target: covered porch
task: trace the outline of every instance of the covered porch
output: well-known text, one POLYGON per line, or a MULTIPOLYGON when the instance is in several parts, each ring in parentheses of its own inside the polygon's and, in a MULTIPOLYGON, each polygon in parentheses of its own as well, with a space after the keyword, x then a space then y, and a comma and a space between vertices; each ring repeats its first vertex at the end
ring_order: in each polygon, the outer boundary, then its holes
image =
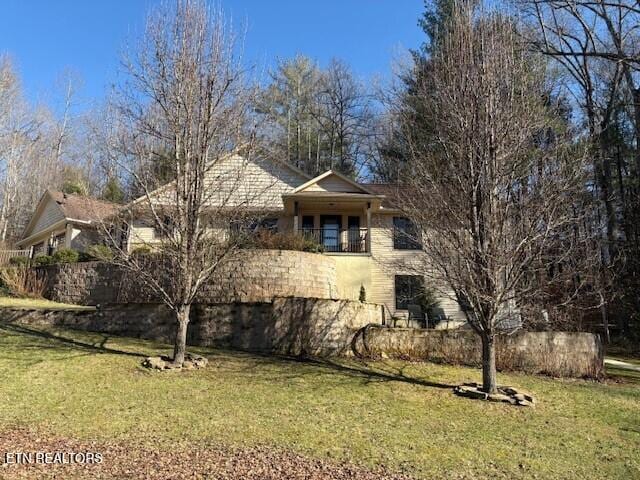
POLYGON ((380 208, 381 200, 379 196, 367 193, 333 192, 300 192, 283 196, 286 215, 291 215, 293 219, 293 231, 310 239, 322 246, 325 253, 334 254, 371 254, 371 244, 372 214, 380 208))

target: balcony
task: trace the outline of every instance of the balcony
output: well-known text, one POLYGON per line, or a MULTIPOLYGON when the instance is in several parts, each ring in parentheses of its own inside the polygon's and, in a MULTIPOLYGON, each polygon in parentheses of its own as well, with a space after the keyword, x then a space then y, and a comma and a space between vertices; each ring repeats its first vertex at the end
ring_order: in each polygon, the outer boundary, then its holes
POLYGON ((298 233, 322 246, 325 252, 330 253, 356 253, 358 254, 369 253, 368 228, 357 228, 353 227, 346 229, 326 227, 322 228, 301 228, 298 233))

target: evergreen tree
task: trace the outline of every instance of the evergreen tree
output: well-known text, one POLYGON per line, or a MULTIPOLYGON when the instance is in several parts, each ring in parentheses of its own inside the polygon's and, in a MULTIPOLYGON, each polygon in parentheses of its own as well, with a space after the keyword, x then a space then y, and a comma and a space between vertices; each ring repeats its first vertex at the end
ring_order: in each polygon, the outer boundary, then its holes
POLYGON ((109 201, 115 203, 121 203, 125 200, 125 195, 124 191, 121 186, 119 180, 115 176, 111 176, 108 180, 104 186, 101 197, 104 200, 109 201))
POLYGON ((357 81, 348 66, 344 62, 334 59, 325 69, 321 69, 308 57, 298 55, 292 59, 279 62, 277 68, 271 75, 271 83, 263 90, 256 109, 266 120, 263 124, 264 132, 275 154, 314 176, 331 168, 354 177, 369 151, 368 140, 371 134, 373 116, 370 97, 361 83, 357 81))
MULTIPOLYGON (((378 181, 395 183, 406 167, 408 155, 407 135, 411 135, 413 142, 420 138, 420 142, 426 145, 432 144, 432 120, 423 108, 424 102, 417 98, 418 92, 432 91, 429 87, 431 63, 431 58, 440 47, 450 20, 456 0, 425 0, 425 10, 418 23, 426 37, 420 48, 411 51, 413 62, 411 69, 400 75, 400 89, 392 94, 393 107, 387 120, 391 126, 378 142, 378 157, 371 171, 378 181), (405 132, 401 125, 414 125, 412 132, 405 132)), ((476 5, 478 0, 464 0, 476 5)))

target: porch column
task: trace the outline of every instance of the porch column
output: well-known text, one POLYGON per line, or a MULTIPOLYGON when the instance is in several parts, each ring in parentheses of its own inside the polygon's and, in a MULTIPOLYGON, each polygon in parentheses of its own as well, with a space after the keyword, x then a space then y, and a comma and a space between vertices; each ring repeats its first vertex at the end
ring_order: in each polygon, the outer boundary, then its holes
POLYGON ((366 211, 367 225, 366 247, 366 251, 367 253, 371 253, 371 204, 372 203, 368 202, 366 211))
POLYGON ((67 223, 65 227, 65 238, 64 247, 67 248, 71 248, 72 242, 73 226, 71 223, 67 223))
POLYGON ((294 212, 293 227, 294 233, 298 234, 299 226, 299 206, 298 201, 294 201, 294 212))
POLYGON ((348 215, 344 213, 341 217, 341 227, 339 233, 339 238, 341 246, 341 251, 349 251, 350 246, 349 243, 350 242, 348 228, 348 215))

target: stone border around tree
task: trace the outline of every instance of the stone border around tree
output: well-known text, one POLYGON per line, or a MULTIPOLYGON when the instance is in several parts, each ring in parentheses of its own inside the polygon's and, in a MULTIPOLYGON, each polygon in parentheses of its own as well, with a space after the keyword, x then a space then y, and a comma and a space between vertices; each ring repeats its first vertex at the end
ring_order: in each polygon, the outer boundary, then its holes
POLYGON ((497 386, 498 393, 488 394, 482 390, 482 384, 476 383, 466 383, 454 388, 454 394, 467 398, 506 403, 517 406, 535 406, 535 399, 531 394, 524 392, 510 386, 497 386))
POLYGON ((163 371, 172 370, 189 370, 202 368, 206 367, 208 363, 208 359, 202 356, 189 353, 186 353, 184 362, 182 366, 178 366, 173 363, 171 358, 164 356, 148 357, 142 362, 142 366, 150 369, 154 369, 163 371))

